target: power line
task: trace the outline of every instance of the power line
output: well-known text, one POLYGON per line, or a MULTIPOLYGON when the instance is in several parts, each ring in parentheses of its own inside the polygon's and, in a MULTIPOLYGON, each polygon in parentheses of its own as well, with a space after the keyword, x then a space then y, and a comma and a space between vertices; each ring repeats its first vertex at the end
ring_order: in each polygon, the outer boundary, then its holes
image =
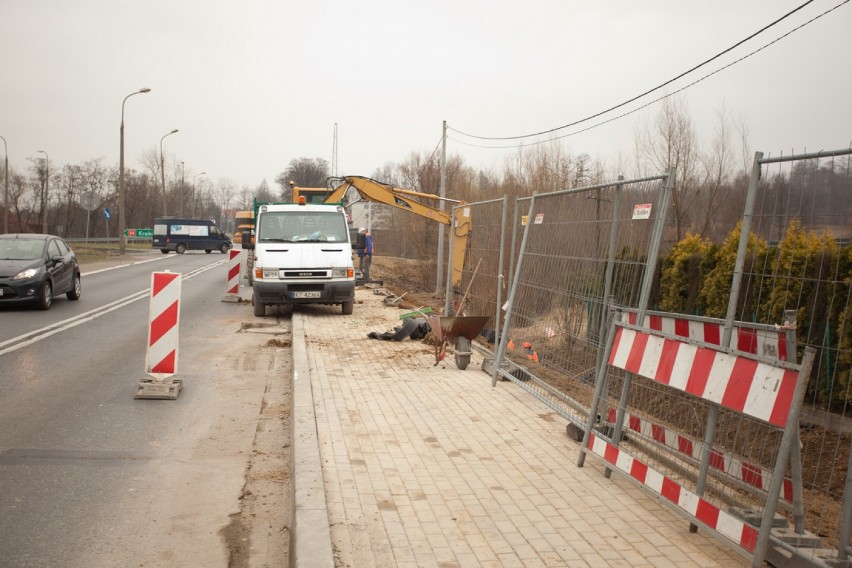
MULTIPOLYGON (((807 0, 806 2, 745 38, 703 62, 667 81, 657 86, 612 107, 568 124, 535 133, 514 136, 498 137, 481 136, 467 133, 448 126, 450 130, 467 137, 483 140, 515 140, 548 134, 574 126, 601 116, 612 111, 625 106, 668 85, 717 59, 784 20, 813 2, 815 0, 807 0)), ((850 0, 846 0, 839 5, 832 8, 829 12, 843 4, 850 0)))

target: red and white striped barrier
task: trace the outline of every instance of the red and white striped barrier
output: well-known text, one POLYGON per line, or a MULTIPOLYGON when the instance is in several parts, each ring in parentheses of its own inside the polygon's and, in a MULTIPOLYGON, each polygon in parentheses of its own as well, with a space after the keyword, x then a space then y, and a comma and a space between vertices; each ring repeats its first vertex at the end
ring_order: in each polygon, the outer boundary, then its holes
POLYGON ((159 398, 176 399, 180 389, 180 380, 165 381, 177 372, 181 283, 181 274, 168 272, 152 272, 145 372, 152 376, 154 380, 144 378, 141 382, 135 398, 159 398))
POLYGON ((673 504, 704 525, 722 535, 750 553, 754 553, 758 537, 758 529, 739 519, 702 498, 623 451, 593 434, 589 438, 588 448, 622 472, 644 485, 648 489, 673 504))
MULTIPOLYGON (((703 442, 695 440, 656 423, 635 415, 625 414, 623 426, 666 447, 674 450, 697 461, 701 460, 703 456, 704 446, 703 442)), ((749 464, 738 457, 712 448, 708 466, 718 471, 752 486, 761 491, 767 491, 772 472, 758 464, 749 464)), ((793 496, 793 482, 791 478, 785 476, 779 498, 792 504, 793 496)), ((615 423, 617 415, 616 408, 609 407, 606 414, 607 420, 611 425, 615 423)))
MULTIPOLYGON (((663 332, 669 335, 691 339, 700 342, 716 345, 720 345, 725 323, 712 321, 698 321, 683 317, 674 317, 656 314, 646 314, 641 327, 663 332)), ((736 322, 732 334, 730 347, 743 352, 776 358, 781 361, 788 361, 787 350, 786 331, 782 329, 778 330, 767 330, 750 327, 740 327, 736 322)), ((621 316, 621 322, 637 325, 638 316, 636 312, 622 311, 621 316)))
POLYGON ((786 425, 798 377, 798 371, 766 364, 751 358, 734 355, 637 330, 624 328, 618 324, 609 364, 739 412, 744 413, 782 428, 786 425))
POLYGON ((229 253, 228 276, 226 294, 222 301, 239 301, 239 280, 241 272, 240 268, 241 266, 242 250, 230 249, 229 253))
MULTIPOLYGON (((766 505, 758 522, 753 524, 736 517, 630 455, 629 451, 587 429, 579 466, 583 464, 582 453, 594 453, 675 506, 695 522, 706 526, 754 555, 753 565, 761 565, 766 554, 778 499, 784 487, 783 466, 790 458, 798 438, 798 415, 813 362, 815 350, 807 348, 800 366, 723 348, 655 330, 615 321, 610 340, 613 346, 606 354, 608 365, 690 394, 709 402, 764 421, 783 430, 767 492, 766 505)), ((664 443, 678 444, 679 450, 694 457, 694 445, 691 440, 674 435, 672 440, 667 440, 665 431, 655 433, 651 436, 663 437, 664 443)), ((642 428, 633 417, 627 417, 628 428, 642 428)), ((740 471, 739 477, 744 480, 750 474, 758 475, 757 471, 740 471)), ((594 417, 599 410, 594 403, 589 416, 594 417)), ((699 476, 696 482, 700 488, 703 478, 699 476)))

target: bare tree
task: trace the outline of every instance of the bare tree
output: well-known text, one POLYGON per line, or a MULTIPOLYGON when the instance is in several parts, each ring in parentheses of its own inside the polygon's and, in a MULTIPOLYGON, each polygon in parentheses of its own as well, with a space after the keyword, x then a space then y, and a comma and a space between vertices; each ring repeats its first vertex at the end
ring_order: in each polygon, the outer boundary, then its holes
POLYGON ((585 186, 600 180, 603 176, 603 165, 585 152, 575 156, 557 140, 552 140, 547 143, 537 145, 527 148, 519 148, 516 154, 506 160, 504 167, 504 181, 502 190, 512 197, 529 195, 534 192, 543 193, 585 186))
POLYGON ((220 178, 212 191, 213 196, 213 200, 218 207, 222 210, 229 209, 234 198, 236 191, 234 183, 232 180, 225 178, 220 178))
POLYGON ((692 206, 699 196, 696 172, 697 150, 696 136, 684 101, 670 97, 663 100, 662 105, 654 123, 645 125, 635 136, 636 153, 641 171, 653 170, 649 173, 659 174, 670 169, 675 170, 675 183, 672 195, 672 205, 676 229, 676 239, 680 240, 689 226, 692 206))
POLYGON ((25 231, 26 224, 23 219, 25 214, 24 207, 24 201, 27 190, 27 179, 22 175, 10 168, 9 175, 9 189, 10 225, 10 231, 15 232, 21 232, 25 231), (14 218, 12 218, 12 212, 14 212, 14 218))
POLYGON ((280 186, 281 198, 286 201, 290 200, 292 196, 290 185, 291 180, 298 187, 325 187, 327 178, 329 177, 329 165, 327 161, 321 158, 311 158, 302 157, 291 160, 285 171, 276 176, 275 181, 280 186))
POLYGON ((753 157, 751 146, 749 133, 745 117, 746 116, 740 115, 735 125, 740 144, 740 150, 742 158, 742 172, 748 175, 750 174, 753 157))
POLYGON ((236 208, 241 211, 250 210, 253 204, 253 193, 251 189, 247 186, 243 186, 237 194, 236 197, 236 208))
POLYGON ((714 222, 719 222, 718 215, 725 201, 722 197, 730 188, 732 169, 734 154, 730 139, 729 115, 724 106, 716 112, 715 132, 707 153, 699 158, 703 169, 700 185, 701 201, 701 206, 697 212, 698 219, 699 234, 706 236, 711 236, 714 222))
POLYGON ((254 191, 254 196, 257 201, 266 202, 272 202, 277 200, 274 195, 270 189, 268 183, 264 178, 254 191))
POLYGON ((62 237, 68 237, 73 231, 73 226, 77 216, 72 214, 77 211, 76 203, 77 197, 81 192, 82 184, 82 168, 78 165, 65 165, 62 169, 57 186, 60 200, 64 197, 66 205, 65 208, 65 220, 62 233, 62 237))
MULTIPOLYGON (((102 202, 107 199, 110 187, 110 172, 108 168, 104 166, 102 157, 84 162, 81 168, 81 174, 82 192, 90 192, 97 196, 98 200, 102 202)), ((88 231, 84 230, 84 234, 92 234, 92 225, 96 221, 91 214, 87 214, 86 219, 89 224, 88 231)))
POLYGON ((49 187, 49 165, 46 158, 35 157, 37 158, 27 158, 33 163, 31 170, 35 177, 32 181, 33 202, 37 204, 37 219, 45 219, 45 212, 49 210, 49 202, 50 196, 48 195, 49 187))

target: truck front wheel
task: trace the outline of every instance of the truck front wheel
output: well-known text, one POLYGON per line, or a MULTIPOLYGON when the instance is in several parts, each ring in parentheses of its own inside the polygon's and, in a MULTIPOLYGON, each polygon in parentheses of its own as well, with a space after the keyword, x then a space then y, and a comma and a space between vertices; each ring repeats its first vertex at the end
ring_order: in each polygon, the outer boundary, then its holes
POLYGON ((265 305, 257 299, 254 294, 252 297, 253 310, 254 316, 259 317, 265 317, 265 305))
POLYGON ((342 311, 343 315, 351 315, 353 312, 354 305, 354 301, 344 301, 342 304, 342 311))

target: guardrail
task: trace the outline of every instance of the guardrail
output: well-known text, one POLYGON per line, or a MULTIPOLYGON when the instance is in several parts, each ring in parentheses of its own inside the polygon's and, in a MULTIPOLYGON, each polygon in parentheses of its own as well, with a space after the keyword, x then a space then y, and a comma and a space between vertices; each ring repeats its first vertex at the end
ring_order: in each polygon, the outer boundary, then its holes
MULTIPOLYGON (((81 237, 77 237, 73 238, 64 238, 65 241, 71 243, 118 243, 120 239, 112 237, 89 237, 88 239, 81 237)), ((145 242, 149 243, 153 240, 149 237, 127 237, 125 242, 132 243, 141 243, 145 242)))

